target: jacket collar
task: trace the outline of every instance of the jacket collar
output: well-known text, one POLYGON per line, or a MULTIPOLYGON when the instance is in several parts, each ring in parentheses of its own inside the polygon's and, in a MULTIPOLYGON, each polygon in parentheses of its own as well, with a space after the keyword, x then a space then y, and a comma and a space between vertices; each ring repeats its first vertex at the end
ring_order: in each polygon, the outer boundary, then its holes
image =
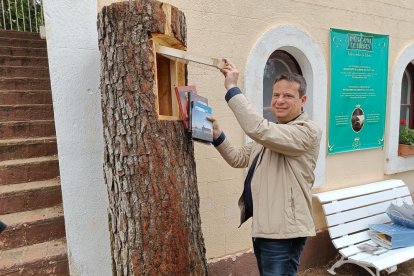
MULTIPOLYGON (((291 124, 297 121, 304 121, 308 120, 308 114, 305 112, 303 112, 296 117, 289 121, 283 124, 291 124)), ((279 125, 279 122, 278 123, 279 125)))

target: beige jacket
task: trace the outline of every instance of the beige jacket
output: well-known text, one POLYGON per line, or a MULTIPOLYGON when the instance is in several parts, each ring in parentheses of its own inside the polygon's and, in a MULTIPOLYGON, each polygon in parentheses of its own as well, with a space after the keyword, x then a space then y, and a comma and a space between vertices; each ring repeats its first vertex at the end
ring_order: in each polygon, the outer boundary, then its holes
MULTIPOLYGON (((312 236, 316 235, 312 215, 312 200, 311 189, 314 182, 314 171, 319 151, 321 132, 314 122, 309 120, 307 114, 303 113, 293 121, 286 124, 276 124, 268 121, 258 114, 254 110, 241 93, 232 97, 228 103, 245 133, 254 141, 240 148, 234 148, 226 138, 217 148, 220 153, 230 166, 238 168, 244 168, 250 166, 255 156, 260 153, 261 155, 258 160, 251 184, 253 203, 252 237, 257 237, 279 239, 312 236)), ((242 196, 238 202, 241 209, 241 224, 244 220, 244 204, 242 196)))

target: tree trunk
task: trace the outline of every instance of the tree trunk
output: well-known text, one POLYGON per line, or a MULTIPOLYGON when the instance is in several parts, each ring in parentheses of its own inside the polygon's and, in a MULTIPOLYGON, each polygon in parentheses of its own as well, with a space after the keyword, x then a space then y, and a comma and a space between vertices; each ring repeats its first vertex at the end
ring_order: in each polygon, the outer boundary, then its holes
POLYGON ((155 78, 155 58, 152 44, 150 40, 153 33, 162 34, 169 33, 184 46, 186 42, 186 28, 184 14, 170 5, 170 14, 166 15, 166 5, 159 2, 147 0, 116 3, 103 8, 98 17, 99 44, 101 55, 101 88, 105 149, 104 170, 109 199, 109 221, 114 275, 207 275, 204 241, 202 235, 193 144, 186 134, 181 121, 159 121, 156 106, 157 99, 154 92, 155 78))

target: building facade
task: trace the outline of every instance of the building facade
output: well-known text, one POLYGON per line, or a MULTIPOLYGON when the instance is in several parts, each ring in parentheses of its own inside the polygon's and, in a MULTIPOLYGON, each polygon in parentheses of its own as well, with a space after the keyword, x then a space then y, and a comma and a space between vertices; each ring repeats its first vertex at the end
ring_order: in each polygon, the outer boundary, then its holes
MULTIPOLYGON (((414 189, 414 157, 399 157, 398 152, 398 139, 401 115, 413 125, 411 103, 414 84, 413 66, 414 56, 414 21, 412 17, 414 6, 413 1, 363 0, 352 4, 338 0, 254 1, 202 1, 170 0, 166 2, 185 12, 187 23, 188 52, 205 56, 230 58, 240 70, 239 86, 248 99, 257 110, 267 116, 272 78, 280 71, 300 72, 308 81, 308 100, 306 110, 323 131, 320 153, 316 171, 315 193, 395 178, 403 179, 410 189, 414 189), (330 28, 378 34, 389 35, 388 71, 384 147, 327 155, 330 96, 330 28)), ((96 15, 103 6, 111 4, 113 0, 81 1, 77 4, 66 1, 45 1, 46 30, 51 71, 52 91, 55 101, 55 113, 60 161, 67 236, 71 270, 81 275, 89 275, 93 268, 100 269, 99 275, 110 275, 109 246, 105 205, 106 200, 101 166, 88 166, 83 178, 69 173, 78 160, 71 156, 83 156, 88 164, 99 164, 102 147, 101 129, 99 81, 99 57, 96 26, 96 15), (94 249, 87 244, 79 244, 80 231, 93 233, 88 240, 105 253, 97 257, 94 249), (87 219, 81 222, 73 220, 86 208, 95 209, 93 224, 87 219), (71 138, 79 142, 80 147, 73 147, 72 142, 58 136, 74 136, 72 131, 75 123, 82 129, 82 136, 71 138), (75 182, 82 186, 88 183, 88 198, 69 184, 75 182), (73 88, 80 92, 74 95, 73 88), (101 239, 96 242, 96 233, 101 239), (83 114, 84 119, 76 118, 83 114)), ((246 171, 229 167, 212 146, 197 144, 195 148, 203 234, 209 263, 214 264, 235 256, 251 255, 250 222, 238 229, 239 219, 238 199, 242 191, 246 171)), ((208 98, 214 113, 226 135, 235 144, 241 146, 248 141, 224 100, 225 91, 220 71, 202 65, 189 63, 188 68, 188 84, 196 85, 198 93, 208 98)), ((325 222, 320 206, 314 201, 314 218, 319 238, 324 239, 325 222)), ((313 252, 311 246, 317 243, 310 243, 308 251, 313 252)))

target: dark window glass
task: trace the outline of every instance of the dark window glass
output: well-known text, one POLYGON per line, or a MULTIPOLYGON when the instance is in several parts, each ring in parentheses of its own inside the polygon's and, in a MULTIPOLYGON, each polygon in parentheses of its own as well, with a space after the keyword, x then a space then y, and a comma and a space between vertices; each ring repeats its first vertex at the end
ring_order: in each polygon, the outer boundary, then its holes
POLYGON ((406 126, 410 128, 414 128, 414 104, 413 100, 414 90, 414 83, 413 85, 414 77, 414 65, 411 63, 409 63, 404 72, 401 87, 401 99, 400 116, 400 120, 406 120, 406 126))

